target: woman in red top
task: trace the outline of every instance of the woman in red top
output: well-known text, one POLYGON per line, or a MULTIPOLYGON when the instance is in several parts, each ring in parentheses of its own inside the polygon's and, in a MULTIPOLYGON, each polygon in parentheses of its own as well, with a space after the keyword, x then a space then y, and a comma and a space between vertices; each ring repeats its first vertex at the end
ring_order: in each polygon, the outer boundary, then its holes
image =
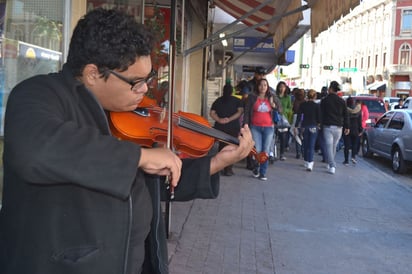
MULTIPOLYGON (((256 92, 249 95, 245 106, 244 123, 250 126, 257 153, 264 152, 269 153, 270 147, 274 132, 274 124, 272 120, 272 111, 278 107, 269 88, 268 80, 262 79, 258 81, 256 92)), ((266 173, 268 161, 266 161, 253 170, 253 176, 265 181, 267 180, 266 173)))

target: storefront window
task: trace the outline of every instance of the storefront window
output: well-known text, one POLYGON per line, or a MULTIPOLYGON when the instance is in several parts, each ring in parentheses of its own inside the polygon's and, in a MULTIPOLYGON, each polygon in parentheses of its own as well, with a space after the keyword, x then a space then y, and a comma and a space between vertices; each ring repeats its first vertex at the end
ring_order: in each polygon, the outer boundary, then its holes
POLYGON ((2 19, 0 26, 0 31, 1 35, 0 40, 1 51, 0 66, 0 105, 1 109, 0 114, 0 135, 3 136, 3 125, 5 108, 8 96, 11 90, 15 85, 23 80, 35 75, 48 73, 57 71, 61 68, 62 62, 63 34, 64 0, 0 0, 0 14, 2 19))
MULTIPOLYGON (((62 25, 71 15, 71 11, 67 7, 71 1, 67 0, 0 0, 0 57, 0 137, 3 136, 4 116, 7 99, 12 88, 18 83, 34 75, 51 73, 60 70, 67 52, 63 52, 67 49, 69 41, 68 33, 73 26, 66 26, 62 25)), ((159 73, 158 77, 159 81, 151 88, 151 95, 163 102, 168 88, 168 72, 169 26, 170 14, 169 1, 159 1, 145 5, 143 0, 83 0, 87 11, 97 8, 118 9, 125 11, 135 17, 137 21, 147 24, 153 24, 157 34, 162 38, 152 57, 154 67, 159 73)))
POLYGON ((127 14, 133 15, 136 19, 138 22, 142 22, 142 9, 144 1, 145 0, 87 0, 87 11, 97 8, 112 9, 116 9, 121 10, 127 12, 127 14))
POLYGON ((170 5, 169 1, 156 1, 144 4, 144 0, 87 0, 87 11, 97 8, 116 9, 122 10, 135 17, 137 21, 145 24, 151 29, 156 39, 156 43, 151 57, 153 68, 158 72, 157 79, 149 88, 148 96, 156 100, 159 105, 165 105, 166 103, 167 92, 169 89, 169 67, 168 63, 169 59, 170 8, 166 5, 170 5))

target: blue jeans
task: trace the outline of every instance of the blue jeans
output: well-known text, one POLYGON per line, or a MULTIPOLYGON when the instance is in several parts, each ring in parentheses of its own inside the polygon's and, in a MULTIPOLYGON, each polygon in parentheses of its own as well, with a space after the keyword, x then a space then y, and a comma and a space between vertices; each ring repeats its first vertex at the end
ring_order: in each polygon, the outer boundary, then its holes
POLYGON ((339 141, 342 135, 342 127, 334 126, 324 126, 323 131, 325 146, 326 157, 325 159, 327 163, 328 163, 330 167, 336 167, 335 157, 336 155, 336 149, 339 141))
POLYGON ((314 156, 315 145, 318 133, 318 130, 316 126, 312 126, 314 127, 305 127, 303 133, 304 137, 303 142, 303 151, 304 161, 309 162, 313 162, 314 156))
MULTIPOLYGON (((265 152, 269 155, 271 143, 273 139, 274 130, 274 126, 270 127, 254 126, 253 125, 250 127, 253 139, 255 143, 256 153, 265 152)), ((268 161, 264 161, 266 162, 260 164, 259 169, 259 173, 265 176, 268 165, 268 161)))

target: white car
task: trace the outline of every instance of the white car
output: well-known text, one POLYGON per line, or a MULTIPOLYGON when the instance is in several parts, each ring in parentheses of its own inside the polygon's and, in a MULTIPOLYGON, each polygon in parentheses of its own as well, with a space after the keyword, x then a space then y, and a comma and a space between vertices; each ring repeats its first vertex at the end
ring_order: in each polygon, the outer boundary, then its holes
POLYGON ((392 110, 395 109, 395 106, 398 105, 399 99, 401 98, 397 97, 383 97, 383 101, 386 102, 388 102, 389 106, 388 110, 392 110))
POLYGON ((383 97, 383 101, 386 102, 390 103, 388 104, 394 103, 398 103, 398 102, 400 98, 398 97, 383 97))
POLYGON ((405 99, 403 106, 403 108, 410 109, 412 109, 412 97, 409 97, 405 99))

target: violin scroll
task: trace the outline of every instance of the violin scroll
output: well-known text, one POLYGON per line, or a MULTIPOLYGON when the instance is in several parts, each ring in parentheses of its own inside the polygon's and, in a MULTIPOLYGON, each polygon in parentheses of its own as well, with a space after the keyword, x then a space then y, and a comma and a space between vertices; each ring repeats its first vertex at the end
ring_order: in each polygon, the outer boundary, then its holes
POLYGON ((253 156, 257 162, 261 164, 266 162, 269 158, 269 157, 268 153, 264 152, 257 153, 255 150, 252 150, 250 154, 250 156, 253 156))

